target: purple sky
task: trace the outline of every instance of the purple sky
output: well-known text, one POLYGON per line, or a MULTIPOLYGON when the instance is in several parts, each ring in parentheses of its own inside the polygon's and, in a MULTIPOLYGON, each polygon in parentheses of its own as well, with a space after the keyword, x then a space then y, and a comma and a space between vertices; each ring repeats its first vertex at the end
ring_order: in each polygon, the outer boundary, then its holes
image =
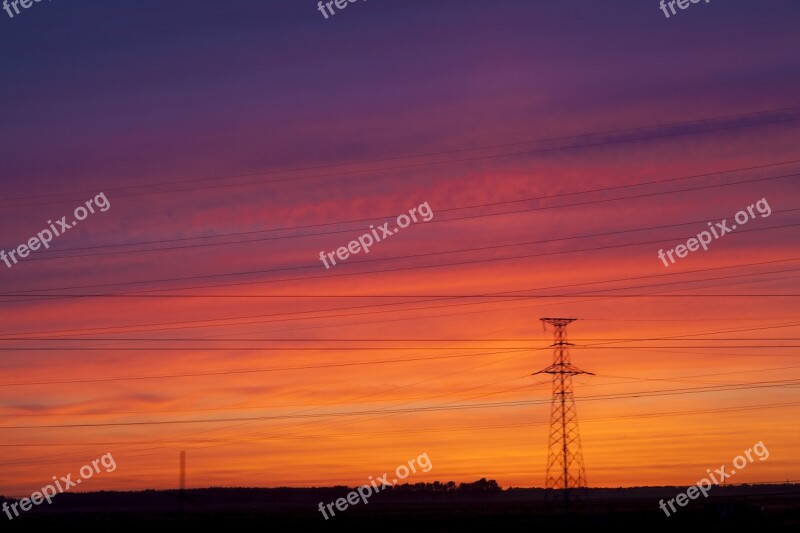
MULTIPOLYGON (((696 351, 646 352, 579 346, 576 364, 598 374, 581 380, 584 394, 635 393, 671 385, 793 378, 787 347, 707 349, 714 333, 738 326, 765 343, 796 334, 798 281, 791 261, 797 261, 800 157, 800 3, 796 0, 711 0, 665 18, 657 0, 374 0, 353 2, 326 21, 312 0, 56 0, 36 3, 11 19, 0 9, 0 250, 10 250, 102 190, 111 204, 11 269, 0 264, 0 374, 0 444, 9 445, 0 494, 22 494, 102 453, 91 442, 112 443, 120 469, 86 489, 169 487, 178 446, 190 448, 195 485, 342 483, 429 451, 439 480, 471 481, 485 475, 506 485, 530 486, 543 480, 549 387, 529 380, 532 369, 546 367, 550 337, 536 320, 541 316, 576 316, 575 341, 690 335, 696 351), (293 420, 238 426, 172 425, 173 419, 293 413, 295 408, 366 411, 417 402, 468 402, 475 389, 492 401, 542 400, 539 405, 460 413, 445 411, 391 419, 404 434, 385 439, 359 418, 365 445, 336 429, 341 418, 312 425, 313 437, 298 445, 293 420), (427 201, 436 216, 327 271, 316 257, 427 201), (666 268, 655 256, 764 197, 774 213, 666 268), (643 293, 629 299, 592 293, 622 286, 629 291, 685 291, 673 298, 643 293), (515 360, 471 353, 496 347, 538 350, 515 360), (533 300, 471 301, 492 294, 536 290, 533 300), (3 337, 65 330, 78 342, 33 338, 3 337), (440 310, 423 299, 443 295, 467 298, 440 310), (419 338, 468 355, 461 359, 440 359, 442 346, 419 346, 419 338), (202 337, 225 337, 224 349, 209 351, 202 337), (396 343, 361 350, 352 338, 396 343), (308 370, 261 374, 259 369, 291 365, 308 370), (292 351, 277 342, 288 336, 310 349, 292 351), (387 357, 420 357, 431 359, 384 364, 387 357), (74 387, 41 382, 96 379, 74 387), (256 340, 259 350, 240 350, 238 344, 256 340), (117 291, 156 291, 128 298, 117 291), (347 360, 353 367, 314 367, 347 360), (123 430, 103 424, 133 421, 123 430), (137 423, 164 420, 161 429, 137 423), (712 381, 721 370, 737 374, 712 381)), ((709 413, 632 424, 627 417, 696 409, 696 396, 581 404, 581 416, 591 421, 583 437, 593 483, 610 486, 693 482, 706 467, 726 460, 764 438, 774 456, 739 479, 759 481, 798 477, 796 425, 785 424, 786 404, 764 414, 739 408, 795 400, 795 388, 721 392, 704 403, 709 413)))

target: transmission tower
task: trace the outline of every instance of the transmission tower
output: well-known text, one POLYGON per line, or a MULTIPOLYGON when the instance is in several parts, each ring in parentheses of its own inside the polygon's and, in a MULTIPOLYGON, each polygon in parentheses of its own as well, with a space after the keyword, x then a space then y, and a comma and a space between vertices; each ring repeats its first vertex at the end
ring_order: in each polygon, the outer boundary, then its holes
POLYGON ((547 469, 545 484, 545 489, 563 490, 565 511, 568 509, 570 489, 586 487, 586 478, 572 384, 572 376, 580 374, 595 374, 578 369, 570 361, 568 347, 573 344, 566 341, 566 326, 577 319, 574 318, 541 318, 542 323, 554 326, 554 356, 552 365, 532 375, 547 373, 552 375, 552 394, 547 469))

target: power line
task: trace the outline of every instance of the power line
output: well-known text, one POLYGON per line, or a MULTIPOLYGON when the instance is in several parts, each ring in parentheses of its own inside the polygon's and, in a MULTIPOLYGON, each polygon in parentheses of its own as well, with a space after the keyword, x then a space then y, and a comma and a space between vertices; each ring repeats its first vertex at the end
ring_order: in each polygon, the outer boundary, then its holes
MULTIPOLYGON (((595 422, 611 420, 657 418, 668 416, 680 416, 743 411, 798 406, 800 402, 773 403, 706 409, 658 412, 649 414, 645 413, 630 415, 624 415, 588 418, 581 419, 586 422, 595 422)), ((326 432, 325 436, 359 436, 376 435, 428 433, 458 431, 470 431, 478 429, 523 428, 533 425, 548 425, 550 422, 542 422, 530 422, 514 424, 492 424, 471 426, 439 427, 420 429, 412 429, 408 428, 399 430, 373 431, 362 433, 352 432, 332 434, 326 432)), ((149 445, 157 441, 148 441, 68 442, 60 442, 38 443, 34 442, 5 444, 0 444, 0 447, 47 447, 82 446, 139 445, 149 445)), ((230 442, 230 439, 204 439, 189 441, 182 439, 178 439, 169 444, 175 445, 209 443, 207 442, 230 442)), ((237 443, 289 438, 281 435, 273 435, 254 439, 247 439, 235 438, 237 443)))
MULTIPOLYGON (((764 328, 752 328, 747 330, 768 329, 775 327, 788 327, 785 325, 779 325, 777 326, 772 326, 764 328)), ((389 310, 385 311, 377 311, 372 313, 372 314, 384 312, 395 312, 406 311, 404 310, 389 310)), ((451 307, 458 304, 449 304, 451 305, 439 306, 427 306, 435 309, 439 307, 451 307)), ((164 329, 190 329, 189 326, 186 326, 181 328, 161 328, 164 329)), ((461 314, 465 313, 448 313, 443 316, 449 316, 461 314)), ((343 315, 345 316, 349 316, 355 314, 353 313, 343 315)), ((727 330, 730 331, 744 331, 746 330, 739 330, 727 330)), ((227 325, 220 325, 216 327, 222 327, 227 325)), ((254 323, 265 322, 263 321, 257 321, 254 323)), ((526 308, 531 306, 524 306, 521 308, 526 308)), ((365 313, 355 313, 356 314, 367 314, 365 313)), ((481 304, 487 302, 478 302, 481 304)), ((242 325, 239 323, 235 325, 242 325)), ((338 316, 342 316, 342 315, 335 315, 338 316)))
MULTIPOLYGON (((500 338, 411 338, 407 337, 399 338, 339 338, 317 338, 311 339, 279 338, 237 339, 237 341, 254 342, 400 342, 541 342, 543 339, 514 337, 500 338)), ((705 340, 714 342, 722 340, 796 340, 796 338, 727 338, 699 339, 698 336, 725 333, 766 330, 800 326, 800 323, 780 323, 744 328, 737 328, 715 331, 666 336, 630 339, 606 338, 593 338, 581 337, 580 341, 606 341, 679 340, 691 337, 699 341, 705 340)), ((191 338, 143 338, 139 337, 127 338, 97 338, 23 337, 0 338, 0 342, 6 341, 128 341, 176 342, 185 341, 203 341, 228 342, 232 339, 225 337, 217 338, 213 337, 191 338)))
MULTIPOLYGON (((387 166, 362 170, 356 169, 343 172, 294 177, 289 177, 248 182, 219 184, 199 187, 195 186, 189 188, 116 195, 116 198, 136 197, 222 188, 248 186, 291 181, 295 182, 303 180, 331 177, 349 176, 353 174, 370 173, 391 170, 397 170, 455 163, 494 159, 524 155, 530 155, 632 142, 738 129, 792 122, 800 119, 800 117, 790 117, 751 124, 737 124, 713 127, 685 132, 664 133, 626 139, 612 139, 576 145, 499 154, 470 157, 450 160, 387 166)), ((11 205, 2 206, 5 208, 26 207, 37 205, 50 205, 63 203, 74 202, 74 199, 11 205)), ((193 183, 201 180, 190 180, 177 183, 165 183, 141 186, 130 186, 126 188, 155 187, 174 184, 193 183)), ((772 110, 760 112, 755 114, 777 113, 788 110, 794 111, 800 108, 785 108, 781 110, 772 110)), ((754 115, 751 113, 743 115, 729 115, 726 119, 738 118, 754 115)), ((54 195, 37 196, 23 197, 23 199, 49 197, 54 195)), ((704 121, 719 120, 721 118, 711 118, 704 121)), ((116 191, 123 188, 115 188, 108 191, 116 191)), ((216 179, 229 179, 230 177, 220 177, 216 179)), ((78 193, 55 193, 73 195, 78 193)), ((574 137, 582 137, 587 135, 583 134, 574 137)), ((206 181, 215 179, 207 177, 206 181)), ((642 128, 634 128, 630 131, 636 130, 642 128)), ((88 193, 97 191, 88 191, 82 194, 88 193)))
MULTIPOLYGON (((429 338, 425 339, 408 338, 404 339, 363 339, 353 338, 319 339, 275 338, 236 339, 237 342, 341 342, 412 342, 416 341, 439 342, 541 342, 542 339, 513 338, 487 339, 468 339, 464 338, 440 339, 429 338)), ((47 341, 59 341, 82 342, 88 341, 153 342, 231 342, 230 338, 199 338, 195 339, 177 338, 146 338, 133 337, 129 338, 7 338, 0 341, 28 341, 32 342, 47 341)), ((798 337, 761 337, 753 338, 733 337, 705 338, 692 338, 696 342, 741 341, 789 341, 800 340, 798 337)), ((294 350, 309 350, 328 349, 332 350, 357 349, 443 349, 439 347, 421 347, 417 346, 401 347, 385 347, 381 346, 363 347, 343 346, 345 347, 324 347, 284 348, 294 350)), ((633 340, 681 340, 692 335, 683 335, 674 337, 656 337, 635 339, 623 338, 601 338, 581 337, 573 340, 578 342, 585 341, 624 341, 629 342, 633 340)), ((271 349, 285 349, 279 347, 271 349)))
MULTIPOLYGON (((601 250, 662 243, 665 239, 655 240, 561 251, 535 253, 499 258, 468 260, 430 265, 399 267, 377 270, 331 274, 322 276, 315 275, 303 277, 288 278, 187 287, 142 290, 138 293, 155 293, 202 288, 227 287, 260 284, 268 284, 289 281, 301 281, 311 279, 326 279, 349 276, 444 267, 512 260, 526 258, 601 250)), ((186 281, 233 276, 246 276, 292 270, 307 269, 313 267, 307 266, 250 271, 200 275, 157 279, 61 287, 53 287, 0 293, 1 297, 38 297, 42 299, 53 299, 79 297, 92 297, 97 295, 91 294, 34 294, 49 291, 87 289, 136 285, 177 281, 186 281)), ((786 225, 737 231, 736 235, 800 226, 800 222, 786 225)), ((356 261, 345 265, 356 265, 370 261, 356 261)), ((6 300, 1 303, 12 303, 17 300, 6 300)), ((116 293, 118 294, 136 294, 135 293, 116 293)))
POLYGON ((469 358, 490 355, 510 353, 528 353, 533 350, 529 348, 517 348, 486 352, 432 356, 426 356, 413 358, 391 359, 386 359, 374 361, 363 361, 339 363, 322 363, 310 365, 300 365, 285 367, 281 367, 202 372, 180 373, 161 375, 131 376, 112 378, 94 378, 63 380, 51 380, 30 382, 10 382, 0 383, 0 387, 61 384, 92 383, 162 379, 169 379, 191 377, 201 377, 227 375, 261 373, 344 367, 400 363, 447 359, 469 358))
MULTIPOLYGON (((444 407, 431 406, 402 409, 378 409, 358 411, 291 415, 280 415, 182 420, 158 421, 143 421, 99 423, 63 424, 50 424, 19 426, 0 426, 0 429, 43 429, 93 427, 112 427, 212 423, 243 421, 255 421, 303 418, 338 417, 345 417, 378 414, 408 413, 506 407, 515 407, 549 403, 549 399, 538 401, 514 401, 483 404, 473 404, 444 407)), ((794 386, 800 385, 800 380, 773 380, 769 381, 752 382, 745 385, 736 385, 708 386, 692 388, 671 389, 581 397, 581 401, 588 401, 611 400, 632 398, 703 393, 760 388, 794 386)))
MULTIPOLYGON (((41 251, 46 255, 38 255, 32 260, 48 260, 68 258, 87 257, 154 251, 197 248, 197 247, 236 244, 329 235, 357 231, 353 228, 339 229, 334 231, 320 232, 234 241, 227 241, 220 243, 203 243, 195 245, 155 248, 91 254, 81 254, 53 257, 45 257, 49 254, 58 254, 66 252, 121 247, 140 246, 150 244, 161 244, 186 241, 287 231, 378 221, 394 218, 395 214, 385 216, 294 226, 264 230, 256 230, 214 235, 114 244, 41 251)), ((766 164, 673 178, 645 182, 533 197, 449 208, 437 208, 436 214, 448 212, 504 205, 601 192, 679 181, 701 177, 709 177, 730 173, 798 163, 800 159, 782 162, 766 164)), ((451 218, 444 221, 462 220, 462 218, 451 218)), ((706 220, 697 222, 702 224, 706 220)))
MULTIPOLYGON (((522 141, 511 143, 490 145, 444 151, 421 153, 381 158, 296 168, 275 170, 269 170, 252 173, 203 178, 132 186, 118 187, 108 190, 113 192, 159 185, 194 183, 204 181, 223 180, 284 172, 291 172, 348 166, 361 164, 431 156, 489 149, 500 148, 558 140, 565 140, 587 136, 604 135, 634 131, 669 126, 684 125, 722 119, 741 118, 756 115, 800 110, 800 107, 787 107, 755 112, 710 117, 688 121, 680 121, 616 130, 596 132, 560 137, 522 141)), ((59 197, 69 194, 87 194, 97 192, 93 190, 85 190, 63 193, 58 193, 8 198, 7 200, 33 199, 40 198, 59 197)))
MULTIPOLYGON (((0 383, 0 387, 38 385, 111 382, 196 377, 290 371, 313 369, 358 366, 412 362, 432 360, 465 358, 508 353, 526 353, 548 349, 550 347, 538 349, 522 348, 508 348, 497 351, 436 356, 432 355, 411 358, 335 363, 322 363, 311 365, 300 365, 296 366, 253 369, 241 369, 205 372, 177 373, 162 375, 134 376, 107 378, 93 378, 62 380, 46 380, 23 382, 10 382, 0 383)), ((670 337, 650 338, 635 338, 591 345, 575 345, 574 348, 598 348, 605 344, 618 344, 618 342, 638 342, 654 340, 680 340, 689 334, 670 337)), ((739 331, 750 331, 758 329, 768 329, 764 328, 747 328, 739 331)), ((790 324, 776 327, 793 327, 798 324, 790 324)), ((714 334, 718 332, 705 332, 701 334, 714 334)), ((316 348, 308 348, 307 351, 316 351, 316 348)), ((675 348, 666 345, 664 349, 675 348)), ((421 349, 419 348, 400 348, 404 349, 421 349)), ((721 348, 731 348, 731 346, 725 346, 721 348)), ((60 348, 51 348, 56 351, 60 348)), ((458 349, 470 349, 462 347, 458 349)), ((141 351, 149 351, 148 348, 141 351)), ((486 349, 481 347, 476 349, 486 349)))
MULTIPOLYGON (((707 272, 741 268, 796 261, 800 260, 800 257, 785 259, 775 260, 690 270, 682 272, 671 272, 662 274, 627 277, 551 286, 490 293, 462 295, 329 295, 333 297, 350 298, 356 297, 395 298, 434 298, 426 301, 436 301, 442 299, 478 298, 487 297, 498 297, 520 292, 528 292, 534 290, 546 290, 559 289, 643 279, 679 276, 707 272)), ((188 321, 182 321, 136 324, 118 326, 21 332, 0 334, 0 338, 15 335, 27 335, 52 333, 97 332, 111 329, 186 324, 197 324, 205 322, 216 322, 226 320, 238 320, 279 316, 275 314, 260 314, 256 315, 243 315, 231 317, 221 317, 188 321)), ((796 270, 794 269, 749 274, 740 274, 728 276, 716 276, 714 280, 733 278, 752 275, 764 275, 796 270)), ((325 295, 253 295, 268 298, 280 298, 325 297, 325 295)), ((391 304, 381 304, 361 307, 376 307, 390 305, 400 305, 426 302, 399 302, 391 304)), ((309 311, 316 312, 338 311, 352 309, 351 307, 309 311)), ((190 329, 186 326, 179 328, 162 328, 158 330, 137 330, 140 331, 155 331, 181 329, 190 329)), ((226 326, 245 325, 241 323, 220 324, 219 327, 226 326)), ((426 308, 412 308, 411 310, 423 310, 426 308)), ((453 307, 452 305, 433 307, 453 307)), ((686 279, 687 283, 696 281, 686 279)), ((401 308, 398 312, 407 310, 401 308)))
MULTIPOLYGON (((213 348, 203 347, 132 347, 128 348, 114 347, 26 347, 0 348, 4 352, 21 352, 36 351, 40 352, 55 351, 61 352, 80 351, 104 351, 111 352, 126 351, 149 352, 178 352, 182 351, 211 352, 242 351, 279 351, 283 352, 308 351, 369 351, 438 350, 450 350, 452 347, 385 347, 381 346, 373 347, 317 347, 313 348, 305 347, 301 348, 293 347, 240 347, 217 347, 213 348)), ((729 346, 725 345, 719 348, 740 348, 744 349, 759 348, 796 348, 800 345, 745 345, 729 346)), ((682 345, 680 346, 658 346, 658 348, 709 348, 695 345, 682 345)), ((595 345, 576 345, 575 348, 595 348, 595 345)), ((651 346, 635 346, 630 349, 646 348, 651 346)), ((472 348, 475 349, 484 349, 493 347, 472 348)), ((770 339, 756 339, 760 340, 772 340, 770 339)))

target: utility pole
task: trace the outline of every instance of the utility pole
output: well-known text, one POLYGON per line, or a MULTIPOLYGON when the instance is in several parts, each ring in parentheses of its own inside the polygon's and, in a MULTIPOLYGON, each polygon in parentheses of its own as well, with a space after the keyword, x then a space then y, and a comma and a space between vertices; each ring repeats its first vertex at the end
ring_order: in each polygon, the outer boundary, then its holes
POLYGON ((179 488, 180 486, 179 494, 180 518, 183 519, 184 517, 185 495, 185 468, 186 452, 181 450, 180 455, 180 467, 179 488))
POLYGON ((586 478, 572 384, 572 376, 580 374, 595 374, 578 369, 570 361, 568 347, 574 345, 566 340, 566 326, 577 319, 573 318, 541 318, 543 325, 548 324, 554 327, 554 352, 553 363, 548 367, 533 374, 547 373, 552 375, 552 394, 547 469, 545 484, 545 489, 563 489, 564 509, 568 511, 570 489, 586 487, 586 478))

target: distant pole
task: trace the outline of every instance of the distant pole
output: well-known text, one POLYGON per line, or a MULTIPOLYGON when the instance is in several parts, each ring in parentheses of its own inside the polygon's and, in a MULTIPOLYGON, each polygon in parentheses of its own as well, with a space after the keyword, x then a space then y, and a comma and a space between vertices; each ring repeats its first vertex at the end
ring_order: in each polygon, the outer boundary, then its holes
POLYGON ((180 478, 179 482, 180 490, 183 491, 185 490, 185 466, 186 452, 181 450, 180 455, 180 478))
POLYGON ((541 318, 542 323, 554 326, 554 351, 553 364, 534 374, 547 373, 552 375, 553 391, 552 395, 547 470, 544 489, 563 490, 563 500, 565 512, 569 511, 569 489, 586 487, 586 477, 582 454, 572 383, 572 376, 582 374, 594 374, 579 369, 571 364, 568 348, 572 344, 566 341, 566 326, 577 319, 573 318, 541 318))
POLYGON ((181 450, 180 455, 180 470, 179 487, 180 515, 183 519, 184 512, 185 490, 185 466, 186 452, 181 450))

